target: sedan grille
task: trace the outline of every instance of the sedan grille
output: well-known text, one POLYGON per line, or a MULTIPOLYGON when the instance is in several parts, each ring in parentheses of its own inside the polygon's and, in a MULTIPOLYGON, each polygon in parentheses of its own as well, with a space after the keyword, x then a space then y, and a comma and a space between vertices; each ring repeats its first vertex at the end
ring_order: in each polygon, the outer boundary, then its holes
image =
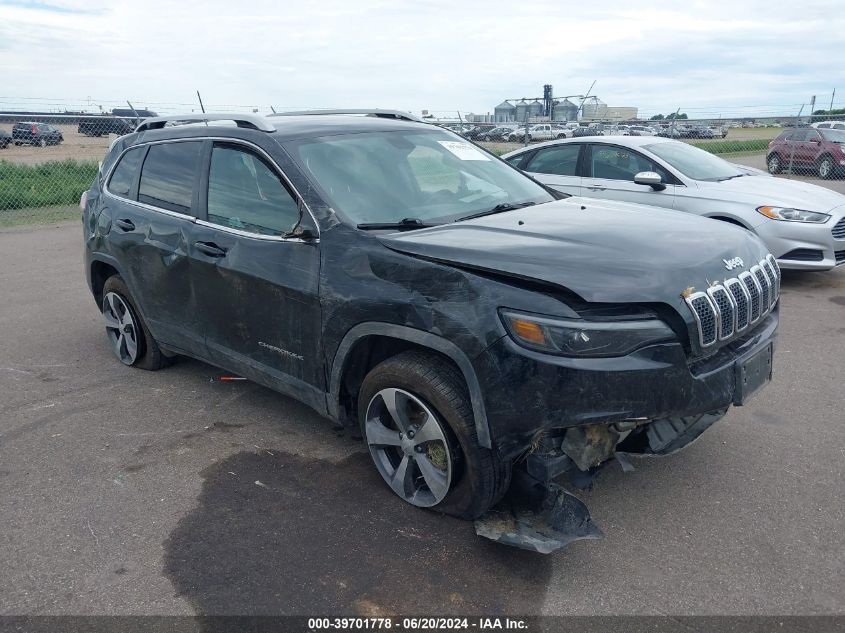
POLYGON ((845 218, 841 218, 837 223, 832 230, 833 237, 840 240, 845 239, 845 218))
POLYGON ((725 280, 724 284, 714 284, 704 292, 692 293, 686 300, 696 320, 701 347, 708 347, 719 341, 724 341, 742 332, 768 314, 775 305, 779 297, 780 273, 777 263, 773 256, 769 255, 751 268, 749 272, 743 272, 738 277, 725 280))

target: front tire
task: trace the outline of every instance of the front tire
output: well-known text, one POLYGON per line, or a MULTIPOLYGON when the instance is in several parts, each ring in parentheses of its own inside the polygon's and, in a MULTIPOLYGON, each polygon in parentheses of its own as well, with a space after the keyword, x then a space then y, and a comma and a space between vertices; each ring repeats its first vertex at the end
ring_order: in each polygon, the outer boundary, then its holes
POLYGON ((823 156, 819 161, 817 166, 818 174, 821 179, 831 179, 835 176, 836 167, 833 160, 830 156, 823 156))
POLYGON ((42 138, 38 142, 39 147, 44 148, 48 145, 47 140, 42 138))
POLYGON ((358 412, 362 433, 377 469, 389 487, 402 499, 414 505, 431 508, 464 519, 477 519, 502 498, 510 483, 511 463, 501 458, 497 451, 481 447, 478 442, 472 409, 463 378, 456 368, 436 354, 422 351, 409 351, 390 358, 377 366, 365 377, 358 396, 358 412))
POLYGON ((143 320, 121 276, 115 275, 106 280, 103 288, 101 308, 108 338, 112 348, 119 361, 125 365, 152 371, 159 370, 171 364, 171 359, 164 355, 143 320))
POLYGON ((771 154, 767 159, 767 166, 769 173, 774 175, 780 173, 782 170, 782 165, 780 157, 778 154, 771 154))

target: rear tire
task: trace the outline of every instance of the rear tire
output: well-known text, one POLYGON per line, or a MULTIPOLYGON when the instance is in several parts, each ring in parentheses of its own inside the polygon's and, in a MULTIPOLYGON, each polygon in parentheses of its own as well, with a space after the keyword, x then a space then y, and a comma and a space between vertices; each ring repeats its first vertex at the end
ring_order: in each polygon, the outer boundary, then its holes
MULTIPOLYGON (((456 368, 436 354, 423 351, 408 351, 388 359, 372 369, 363 381, 358 398, 358 413, 362 433, 378 470, 387 484, 405 501, 464 519, 476 519, 501 499, 510 485, 511 462, 502 458, 497 451, 481 447, 478 442, 472 409, 463 377, 456 368), (395 433, 404 444, 413 443, 414 431, 423 434, 423 429, 442 431, 442 438, 424 445, 437 447, 439 460, 421 461, 419 466, 415 460, 429 460, 431 448, 407 450, 388 437, 387 444, 376 441, 385 433, 395 433), (402 406, 409 405, 399 417, 406 421, 422 420, 422 425, 413 424, 410 432, 401 432, 406 422, 385 416, 384 395, 394 391, 402 396, 402 406), (401 470, 401 461, 407 457, 420 475, 410 483, 418 489, 397 491, 389 476, 401 470), (448 473, 448 491, 443 495, 433 494, 436 488, 427 486, 426 470, 430 471, 431 461, 437 461, 445 467, 439 471, 445 478, 448 473), (428 427, 434 422, 438 423, 436 427, 428 427)), ((401 409, 399 397, 394 396, 394 410, 401 409)))
POLYGON ((822 156, 817 164, 818 175, 822 179, 831 179, 834 177, 836 170, 836 166, 831 156, 822 156))
POLYGON ((44 148, 48 145, 47 140, 42 138, 38 142, 39 147, 44 148))
POLYGON ((780 173, 783 167, 781 161, 779 154, 772 153, 767 158, 767 166, 769 173, 774 175, 780 173))
POLYGON ((172 359, 164 355, 151 334, 125 284, 120 276, 114 275, 106 280, 102 293, 103 298, 101 307, 106 324, 107 334, 115 354, 123 364, 151 371, 156 371, 172 364, 172 359))

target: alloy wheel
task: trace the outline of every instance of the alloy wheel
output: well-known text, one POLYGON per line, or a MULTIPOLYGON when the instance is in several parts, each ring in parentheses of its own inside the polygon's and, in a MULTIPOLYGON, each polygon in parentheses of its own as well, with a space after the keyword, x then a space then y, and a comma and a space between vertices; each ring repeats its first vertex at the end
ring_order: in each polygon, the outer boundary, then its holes
POLYGON ((820 162, 818 170, 819 176, 824 179, 829 177, 832 169, 832 165, 830 159, 825 159, 820 162))
POLYGON ((108 337, 111 342, 113 350, 120 361, 126 365, 131 365, 136 361, 138 354, 138 326, 128 305, 122 297, 116 293, 108 292, 103 299, 102 312, 106 327, 108 337))
POLYGON ((779 170, 780 164, 779 158, 776 156, 772 156, 769 160, 768 165, 770 173, 775 173, 779 170))
POLYGON ((365 423, 365 438, 378 471, 393 491, 407 502, 420 507, 432 507, 441 502, 446 496, 450 488, 453 469, 452 456, 441 421, 432 409, 411 393, 397 388, 387 388, 376 393, 368 404, 365 423))

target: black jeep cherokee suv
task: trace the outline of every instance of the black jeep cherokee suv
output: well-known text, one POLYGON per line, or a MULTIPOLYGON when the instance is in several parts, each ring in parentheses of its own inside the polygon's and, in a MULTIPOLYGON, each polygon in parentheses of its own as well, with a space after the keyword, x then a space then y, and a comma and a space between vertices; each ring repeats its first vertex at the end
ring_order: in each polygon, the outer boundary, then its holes
POLYGON ((167 120, 150 120, 114 144, 90 190, 83 197, 86 278, 103 315, 110 344, 121 363, 149 370, 162 368, 179 353, 217 365, 302 401, 326 417, 359 426, 378 471, 395 493, 410 503, 469 518, 479 517, 504 495, 513 474, 527 469, 541 483, 563 473, 589 473, 619 453, 668 453, 683 446, 769 380, 778 319, 779 269, 758 238, 741 228, 682 213, 597 199, 561 198, 507 164, 447 130, 400 117, 325 115, 271 117, 205 116, 206 125, 166 125, 167 120))

